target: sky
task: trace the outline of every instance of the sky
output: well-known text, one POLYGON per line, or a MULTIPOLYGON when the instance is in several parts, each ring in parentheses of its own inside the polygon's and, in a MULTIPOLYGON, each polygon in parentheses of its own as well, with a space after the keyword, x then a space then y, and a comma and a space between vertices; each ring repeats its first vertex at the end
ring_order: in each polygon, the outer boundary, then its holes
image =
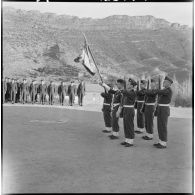
POLYGON ((77 16, 81 18, 84 17, 99 18, 103 18, 112 15, 127 15, 131 16, 152 15, 158 18, 162 18, 170 22, 174 23, 178 23, 186 25, 192 26, 193 18, 192 12, 193 6, 193 2, 177 3, 153 3, 149 2, 143 3, 134 3, 130 2, 126 3, 97 3, 67 2, 52 2, 46 3, 42 2, 3 2, 3 6, 9 6, 20 9, 27 10, 38 10, 41 12, 49 12, 59 14, 64 14, 68 15, 77 16))

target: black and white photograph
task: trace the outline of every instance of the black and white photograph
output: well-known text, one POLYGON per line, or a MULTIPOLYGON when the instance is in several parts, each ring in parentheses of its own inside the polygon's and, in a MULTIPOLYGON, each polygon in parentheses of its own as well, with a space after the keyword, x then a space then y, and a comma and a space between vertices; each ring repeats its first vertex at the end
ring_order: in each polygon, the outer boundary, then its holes
POLYGON ((30 193, 149 193, 194 193, 194 188, 194 152, 193 114, 194 60, 194 18, 193 1, 164 2, 127 0, 102 0, 94 2, 38 1, 1 1, 1 128, 1 194, 30 193))

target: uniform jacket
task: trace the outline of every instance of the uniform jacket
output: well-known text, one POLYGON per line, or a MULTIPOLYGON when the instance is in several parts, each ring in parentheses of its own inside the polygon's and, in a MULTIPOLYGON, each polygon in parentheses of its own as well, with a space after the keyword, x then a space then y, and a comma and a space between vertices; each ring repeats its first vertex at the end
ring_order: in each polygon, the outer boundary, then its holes
POLYGON ((137 101, 144 101, 145 95, 145 93, 146 89, 142 89, 136 92, 136 94, 137 97, 136 98, 137 101))
POLYGON ((84 95, 85 93, 85 83, 81 83, 78 85, 77 93, 78 97, 80 94, 84 95))
POLYGON ((61 85, 63 84, 59 85, 58 89, 58 93, 59 95, 64 94, 68 93, 67 92, 67 86, 65 85, 61 85))
POLYGON ((156 91, 159 96, 159 98, 158 103, 161 104, 170 104, 171 102, 172 96, 173 92, 172 94, 172 90, 169 86, 168 88, 165 88, 161 90, 156 90, 156 91))
POLYGON ((37 86, 35 84, 31 83, 30 85, 29 92, 32 93, 36 93, 37 91, 37 86))
POLYGON ((21 91, 23 92, 27 92, 28 90, 28 88, 27 83, 21 83, 21 91))
POLYGON ((115 90, 111 89, 110 88, 109 93, 114 94, 113 100, 113 104, 120 103, 121 103, 122 97, 122 92, 119 90, 115 90))
POLYGON ((75 95, 76 91, 76 89, 75 85, 69 85, 68 88, 68 95, 75 95))
POLYGON ((146 90, 145 93, 146 94, 145 101, 147 103, 155 103, 157 99, 157 91, 153 89, 149 89, 151 90, 146 90))
POLYGON ((131 91, 127 90, 123 90, 122 93, 123 95, 122 106, 125 105, 134 105, 136 97, 136 94, 134 90, 129 90, 131 91))
POLYGON ((44 84, 40 84, 39 86, 39 90, 40 94, 45 94, 47 90, 47 86, 44 84))
POLYGON ((55 92, 55 85, 52 85, 50 84, 47 89, 48 89, 48 94, 53 94, 54 96, 55 92))
POLYGON ((11 83, 11 91, 15 93, 17 92, 17 83, 11 83))

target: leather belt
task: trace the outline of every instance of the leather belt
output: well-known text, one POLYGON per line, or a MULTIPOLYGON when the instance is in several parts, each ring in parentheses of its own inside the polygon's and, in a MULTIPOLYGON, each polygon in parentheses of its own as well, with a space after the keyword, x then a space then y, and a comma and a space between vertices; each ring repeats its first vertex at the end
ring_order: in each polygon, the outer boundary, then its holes
POLYGON ((120 103, 115 103, 114 102, 113 107, 120 105, 120 103))
POLYGON ((123 105, 123 107, 128 107, 133 108, 135 106, 133 105, 123 105))
POLYGON ((145 103, 145 105, 155 105, 155 103, 145 103))
POLYGON ((162 106, 169 107, 171 105, 169 104, 158 104, 158 106, 162 106))
POLYGON ((138 101, 136 102, 142 103, 145 101, 138 101))
POLYGON ((106 105, 111 106, 111 105, 107 103, 103 103, 103 105, 106 105))

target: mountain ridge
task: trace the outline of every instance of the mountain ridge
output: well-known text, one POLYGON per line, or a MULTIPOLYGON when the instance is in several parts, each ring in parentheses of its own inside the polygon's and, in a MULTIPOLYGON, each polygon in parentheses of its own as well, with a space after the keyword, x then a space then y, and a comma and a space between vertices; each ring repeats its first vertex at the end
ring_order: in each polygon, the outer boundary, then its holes
MULTIPOLYGON (((99 65, 101 73, 106 76, 117 76, 127 74, 134 74, 140 76, 141 72, 149 73, 154 70, 159 69, 166 72, 173 72, 176 76, 180 81, 185 80, 187 76, 191 71, 192 65, 192 28, 187 26, 169 22, 163 19, 156 18, 152 16, 137 16, 113 15, 102 19, 82 18, 81 19, 76 16, 60 15, 53 13, 42 13, 38 11, 26 11, 8 7, 3 7, 3 66, 5 75, 21 76, 20 75, 30 76, 34 75, 48 77, 52 77, 52 67, 55 73, 53 77, 58 77, 57 68, 61 69, 63 73, 70 72, 65 76, 70 77, 71 69, 78 72, 82 71, 85 72, 84 68, 79 64, 74 63, 74 58, 78 56, 83 43, 82 31, 86 34, 91 48, 99 65), (49 55, 43 55, 50 51, 56 44, 60 52, 56 53, 52 49, 53 54, 49 55), (41 73, 35 70, 43 70, 41 73)), ((92 80, 97 80, 97 77, 90 77, 88 74, 86 77, 92 80)))

